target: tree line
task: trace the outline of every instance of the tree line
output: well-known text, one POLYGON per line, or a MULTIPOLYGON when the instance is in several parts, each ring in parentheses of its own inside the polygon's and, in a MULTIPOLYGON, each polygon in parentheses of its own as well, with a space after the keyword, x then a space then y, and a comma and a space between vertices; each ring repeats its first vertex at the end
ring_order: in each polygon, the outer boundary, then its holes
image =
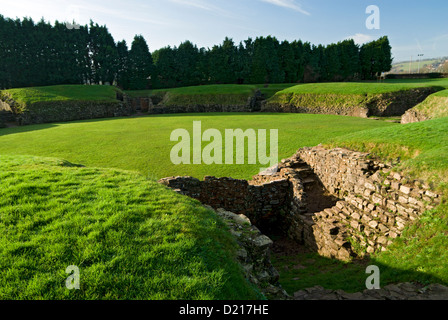
POLYGON ((89 25, 67 28, 67 24, 56 21, 54 25, 42 20, 36 23, 31 18, 15 19, 6 18, 0 15, 0 88, 7 88, 67 84, 115 84, 126 90, 138 90, 152 88, 165 88, 209 84, 248 84, 347 81, 373 79, 379 74, 390 70, 392 62, 391 47, 388 38, 384 37, 360 46, 350 39, 325 46, 312 44, 298 40, 291 42, 285 40, 281 42, 273 36, 250 38, 237 44, 230 38, 225 38, 222 44, 216 45, 211 48, 199 48, 190 41, 186 41, 175 47, 165 47, 151 53, 148 44, 142 35, 136 35, 129 49, 125 39, 116 43, 106 26, 101 26, 91 21, 89 25))

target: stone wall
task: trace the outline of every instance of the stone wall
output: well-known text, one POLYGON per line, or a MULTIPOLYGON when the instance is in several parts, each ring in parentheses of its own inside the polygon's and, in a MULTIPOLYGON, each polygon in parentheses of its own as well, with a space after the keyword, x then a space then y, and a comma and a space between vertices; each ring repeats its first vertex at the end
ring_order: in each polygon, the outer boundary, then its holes
POLYGON ((5 126, 5 123, 10 122, 15 122, 15 117, 11 109, 9 104, 0 100, 0 128, 5 126))
POLYGON ((132 109, 122 95, 117 92, 117 100, 101 101, 61 100, 63 101, 44 101, 36 102, 28 106, 18 103, 5 94, 0 100, 0 116, 7 122, 15 122, 19 125, 25 125, 46 123, 72 121, 80 120, 106 118, 128 116, 132 114, 132 109))
POLYGON ((140 97, 136 98, 125 95, 124 100, 125 102, 128 106, 132 113, 135 113, 140 112, 145 113, 149 112, 150 109, 153 108, 153 102, 151 98, 145 97, 140 98, 140 97))
POLYGON ((401 116, 408 110, 414 107, 425 100, 430 95, 438 91, 436 88, 418 88, 401 91, 381 94, 363 95, 314 94, 300 94, 286 93, 281 96, 275 96, 271 99, 263 103, 262 110, 264 112, 306 113, 317 114, 328 114, 344 116, 350 116, 366 118, 370 116, 388 117, 391 116, 401 116))
POLYGON ((425 100, 429 96, 441 89, 439 89, 429 87, 427 88, 418 88, 390 93, 379 94, 367 99, 366 105, 369 110, 369 116, 380 116, 384 117, 401 116, 408 110, 416 106, 425 100))
POLYGON ((402 117, 401 122, 401 124, 405 124, 418 122, 425 121, 430 119, 431 118, 427 116, 418 111, 413 108, 413 109, 408 110, 402 117))
POLYGON ((268 104, 264 104, 262 111, 272 113, 295 113, 318 114, 327 114, 343 116, 350 116, 355 117, 366 118, 369 116, 369 112, 368 108, 359 107, 357 106, 353 107, 341 108, 337 109, 333 107, 324 107, 326 106, 316 107, 296 106, 290 105, 268 104))
POLYGON ((270 254, 273 241, 268 237, 260 232, 258 228, 254 226, 248 217, 230 212, 223 209, 214 210, 223 220, 229 228, 231 233, 234 237, 239 247, 237 254, 237 260, 241 265, 247 280, 259 288, 259 289, 268 299, 289 299, 289 296, 279 283, 279 274, 272 264, 270 258, 270 254))
POLYGON ((189 113, 205 113, 212 112, 216 113, 225 112, 255 112, 261 110, 261 102, 264 98, 258 90, 253 96, 249 97, 246 104, 218 104, 220 103, 212 104, 187 104, 181 105, 165 104, 163 98, 159 96, 145 97, 132 97, 126 96, 125 100, 133 112, 139 112, 151 114, 166 114, 189 113))
POLYGON ((361 105, 363 100, 359 99, 349 106, 348 103, 344 103, 342 106, 338 106, 338 102, 342 102, 340 96, 332 95, 327 97, 326 102, 317 105, 314 97, 310 98, 300 99, 300 96, 296 96, 293 102, 287 103, 279 103, 267 100, 263 102, 261 110, 262 112, 277 113, 295 113, 318 114, 327 114, 343 116, 349 116, 365 118, 369 117, 369 109, 361 105), (306 100, 303 102, 300 100, 306 100))
POLYGON ((430 186, 421 181, 409 181, 386 165, 370 158, 369 154, 340 149, 327 150, 321 147, 300 149, 293 157, 283 160, 277 167, 277 172, 270 176, 255 176, 252 181, 207 177, 202 181, 189 177, 164 178, 160 182, 215 208, 222 208, 240 214, 245 214, 265 233, 280 231, 289 237, 326 257, 344 260, 386 249, 394 239, 400 236, 406 225, 417 219, 421 213, 439 204, 441 196, 431 191, 430 186))
POLYGON ((91 119, 108 118, 126 116, 130 115, 131 112, 125 103, 117 100, 117 101, 69 101, 39 102, 35 103, 22 112, 14 112, 15 114, 16 120, 19 125, 25 125, 47 123, 71 121, 91 119))
POLYGON ((394 238, 400 236, 406 225, 418 218, 421 213, 436 206, 440 201, 440 196, 430 190, 430 186, 420 181, 409 181, 386 165, 369 158, 368 154, 341 149, 326 150, 320 147, 300 149, 292 160, 299 158, 309 164, 326 189, 341 200, 336 205, 321 212, 300 216, 299 220, 302 227, 303 242, 325 256, 346 260, 350 257, 383 250, 391 243, 394 238))
POLYGON ((158 181, 180 193, 196 199, 203 203, 216 209, 220 208, 246 216, 263 231, 269 231, 274 224, 282 225, 289 206, 288 201, 290 198, 290 183, 285 179, 280 178, 276 180, 257 185, 249 184, 249 181, 229 178, 225 178, 205 177, 203 181, 190 177, 171 177, 158 181))

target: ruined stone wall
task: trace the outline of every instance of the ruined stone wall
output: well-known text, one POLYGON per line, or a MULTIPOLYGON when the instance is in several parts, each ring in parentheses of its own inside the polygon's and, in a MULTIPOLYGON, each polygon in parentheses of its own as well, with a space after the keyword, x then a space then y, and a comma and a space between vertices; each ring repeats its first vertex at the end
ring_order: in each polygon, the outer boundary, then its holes
POLYGON ((15 112, 18 125, 25 125, 47 123, 72 121, 81 120, 107 118, 114 117, 129 116, 130 112, 126 104, 118 100, 116 101, 64 101, 42 102, 37 102, 33 104, 24 112, 15 112))
POLYGON ((401 124, 405 124, 419 122, 425 121, 430 119, 431 118, 418 111, 414 109, 410 109, 403 115, 401 120, 401 124))
POLYGON ((332 106, 315 106, 309 107, 301 105, 299 106, 292 104, 284 104, 272 103, 268 101, 264 103, 261 112, 278 113, 295 113, 318 114, 326 114, 344 116, 348 116, 364 118, 368 118, 369 114, 369 109, 365 107, 353 106, 348 106, 340 108, 335 108, 332 106))
POLYGON ((270 299, 289 299, 288 294, 284 291, 279 283, 279 274, 272 264, 270 258, 270 252, 273 242, 270 238, 262 234, 258 228, 252 224, 249 218, 243 215, 239 215, 222 209, 218 209, 214 210, 223 220, 229 228, 231 233, 234 237, 239 247, 237 254, 237 261, 240 263, 245 274, 246 279, 258 287, 265 296, 270 299))
POLYGON ((0 115, 6 123, 15 121, 18 125, 26 125, 59 122, 93 119, 128 116, 132 114, 132 110, 126 102, 119 100, 113 101, 81 101, 73 100, 51 101, 50 102, 44 101, 36 102, 26 107, 22 106, 12 99, 6 99, 6 101, 0 101, 0 115))
POLYGON ((261 110, 261 102, 264 98, 258 90, 254 95, 248 98, 247 103, 243 104, 199 104, 185 104, 181 105, 171 104, 165 104, 163 96, 139 97, 133 97, 125 96, 125 101, 134 113, 139 111, 143 113, 154 114, 167 114, 190 113, 203 113, 214 112, 218 113, 223 112, 255 112, 261 110))
POLYGON ((269 232, 276 225, 275 231, 280 231, 289 237, 326 257, 344 260, 386 249, 394 239, 400 236, 406 225, 415 220, 425 211, 439 204, 441 196, 431 191, 430 186, 420 181, 409 181, 394 171, 388 166, 370 158, 368 154, 341 149, 328 150, 321 147, 300 149, 293 157, 283 160, 277 167, 277 172, 270 176, 256 176, 250 181, 222 178, 207 177, 202 181, 189 177, 166 178, 159 181, 165 185, 215 208, 223 208, 230 211, 248 216, 264 233, 269 232))
POLYGON ((9 104, 0 100, 0 128, 4 127, 6 122, 13 122, 15 121, 15 117, 11 109, 9 104))
POLYGON ((430 95, 440 90, 436 88, 417 88, 401 91, 381 94, 363 95, 315 94, 305 94, 281 93, 268 100, 263 103, 261 111, 266 112, 304 113, 319 114, 328 114, 344 116, 350 116, 366 118, 370 116, 388 117, 391 116, 401 116, 408 110, 414 107, 425 100, 430 95))
POLYGON ((409 181, 383 164, 368 158, 368 154, 339 149, 329 150, 318 147, 301 149, 296 156, 310 165, 325 187, 341 199, 336 205, 321 212, 300 217, 304 241, 307 245, 316 249, 324 256, 340 258, 344 260, 350 256, 364 254, 386 249, 393 239, 400 236, 406 225, 415 220, 425 211, 432 208, 440 202, 440 195, 431 191, 429 185, 418 181, 409 181))
POLYGON ((203 181, 190 177, 172 177, 160 180, 159 182, 185 195, 189 196, 198 200, 202 203, 210 206, 216 209, 221 208, 233 212, 247 216, 253 223, 263 230, 268 230, 275 224, 281 225, 285 216, 289 210, 290 189, 290 184, 285 178, 267 182, 259 185, 251 185, 248 181, 229 178, 225 178, 205 177, 203 181))

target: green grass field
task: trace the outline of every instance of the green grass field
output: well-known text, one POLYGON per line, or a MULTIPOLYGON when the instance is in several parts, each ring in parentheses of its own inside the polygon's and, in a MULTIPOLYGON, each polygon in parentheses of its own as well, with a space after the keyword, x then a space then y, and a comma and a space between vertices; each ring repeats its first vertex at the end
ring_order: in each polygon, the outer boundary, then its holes
MULTIPOLYGON (((0 154, 15 154, 56 157, 65 159, 88 166, 114 168, 138 171, 147 176, 157 178, 180 175, 188 175, 201 178, 207 175, 215 175, 219 177, 229 176, 248 179, 259 172, 260 165, 173 165, 170 159, 170 151, 178 142, 170 142, 170 136, 173 130, 180 128, 187 129, 192 136, 193 121, 202 121, 202 131, 211 128, 219 129, 224 136, 224 129, 279 129, 279 160, 289 157, 301 147, 312 146, 327 142, 333 137, 350 133, 379 127, 396 126, 396 124, 358 118, 323 115, 291 114, 238 114, 196 114, 157 116, 149 116, 138 118, 131 118, 95 120, 66 123, 37 125, 0 130, 0 154)), ((203 146, 209 144, 204 141, 203 146)))
POLYGON ((393 63, 391 73, 409 73, 409 71, 412 73, 417 73, 419 70, 420 67, 420 72, 427 72, 426 67, 430 66, 436 63, 440 63, 445 60, 439 59, 422 60, 419 62, 416 56, 415 59, 414 59, 411 64, 411 61, 394 64, 393 63))
POLYGON ((424 101, 412 109, 420 114, 424 115, 428 119, 436 119, 446 117, 448 117, 448 90, 443 90, 431 95, 424 101))

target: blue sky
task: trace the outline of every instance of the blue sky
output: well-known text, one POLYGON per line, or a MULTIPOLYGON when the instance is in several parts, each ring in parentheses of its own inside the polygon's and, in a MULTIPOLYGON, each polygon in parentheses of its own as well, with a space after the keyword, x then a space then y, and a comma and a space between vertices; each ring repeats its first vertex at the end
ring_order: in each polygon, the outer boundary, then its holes
POLYGON ((299 39, 316 44, 327 44, 336 42, 352 37, 359 43, 376 39, 384 35, 389 36, 393 49, 395 61, 409 60, 413 56, 414 60, 421 52, 426 58, 448 56, 448 1, 444 0, 417 1, 413 0, 231 0, 131 0, 124 1, 112 0, 106 1, 94 0, 0 0, 0 14, 12 18, 30 17, 37 21, 44 17, 48 22, 74 20, 86 25, 90 19, 102 25, 106 24, 116 41, 124 39, 130 44, 135 34, 142 34, 148 42, 151 52, 167 45, 176 46, 187 39, 201 47, 211 47, 222 42, 227 35, 237 43, 250 37, 273 35, 280 40, 291 40, 299 39), (369 30, 366 26, 367 15, 366 8, 370 5, 376 5, 380 10, 380 30, 369 30))

